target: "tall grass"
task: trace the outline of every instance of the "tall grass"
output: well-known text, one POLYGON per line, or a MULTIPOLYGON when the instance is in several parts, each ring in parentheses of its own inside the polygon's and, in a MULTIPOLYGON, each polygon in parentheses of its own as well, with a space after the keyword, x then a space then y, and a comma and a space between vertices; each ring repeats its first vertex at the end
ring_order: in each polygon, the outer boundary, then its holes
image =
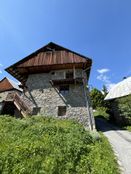
POLYGON ((119 173, 117 166, 116 161, 111 148, 107 140, 102 136, 97 140, 92 136, 90 132, 86 131, 83 126, 73 121, 64 120, 60 120, 51 118, 36 116, 29 118, 20 120, 10 117, 1 116, 0 119, 0 173, 3 174, 115 174, 119 173))

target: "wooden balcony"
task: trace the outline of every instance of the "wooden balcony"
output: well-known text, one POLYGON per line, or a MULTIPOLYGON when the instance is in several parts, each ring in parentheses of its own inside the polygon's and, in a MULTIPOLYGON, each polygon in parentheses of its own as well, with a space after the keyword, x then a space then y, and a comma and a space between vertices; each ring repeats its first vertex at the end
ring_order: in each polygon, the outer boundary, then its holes
POLYGON ((71 84, 82 84, 83 82, 83 78, 74 78, 76 79, 70 78, 66 78, 68 79, 60 79, 50 80, 50 82, 54 85, 58 85, 71 84))
POLYGON ((29 114, 31 114, 31 110, 29 106, 28 108, 28 104, 24 101, 22 100, 20 96, 16 93, 15 97, 14 98, 14 102, 16 102, 16 103, 21 109, 23 111, 29 114))

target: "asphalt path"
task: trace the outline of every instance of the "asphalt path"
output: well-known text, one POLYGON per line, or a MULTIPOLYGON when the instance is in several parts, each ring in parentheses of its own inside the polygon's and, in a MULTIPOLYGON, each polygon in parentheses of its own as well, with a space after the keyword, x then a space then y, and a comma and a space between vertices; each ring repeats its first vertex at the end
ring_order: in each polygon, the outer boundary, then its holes
POLYGON ((105 120, 101 118, 97 118, 96 121, 96 123, 97 129, 101 131, 108 139, 113 148, 114 152, 117 157, 119 166, 120 166, 121 172, 123 174, 131 174, 131 132, 130 132, 126 130, 121 130, 120 128, 109 123, 105 120))

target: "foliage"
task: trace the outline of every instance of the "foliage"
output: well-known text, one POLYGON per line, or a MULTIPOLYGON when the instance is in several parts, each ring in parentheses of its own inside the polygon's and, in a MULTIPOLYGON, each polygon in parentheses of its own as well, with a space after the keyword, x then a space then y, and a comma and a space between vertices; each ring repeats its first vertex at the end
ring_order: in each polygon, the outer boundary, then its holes
POLYGON ((106 119, 109 120, 109 114, 107 113, 108 111, 109 110, 105 107, 97 107, 95 113, 94 111, 94 116, 97 117, 101 117, 106 119))
POLYGON ((96 140, 89 132, 85 130, 83 126, 73 121, 65 120, 60 120, 51 118, 36 116, 20 120, 12 117, 1 116, 0 119, 0 169, 0 174, 101 174, 117 174, 118 172, 117 164, 110 146, 107 140, 102 136, 96 140))
POLYGON ((122 127, 125 129, 131 132, 131 126, 124 126, 126 127, 122 127))
POLYGON ((106 96, 108 93, 108 92, 107 88, 104 84, 102 88, 102 92, 104 96, 105 98, 106 96))
MULTIPOLYGON (((104 136, 104 135, 101 134, 101 141, 97 141, 95 144, 95 146, 92 146, 91 151, 92 152, 90 152, 88 157, 86 156, 85 158, 90 162, 91 168, 90 172, 88 173, 95 174, 113 174, 120 173, 117 171, 119 171, 117 167, 116 167, 117 165, 115 161, 113 152, 110 145, 109 144, 107 140, 104 136), (110 168, 109 166, 110 164, 110 168)), ((81 168, 83 164, 84 165, 83 163, 81 166, 81 168)), ((84 173, 86 174, 86 172, 84 173)))
POLYGON ((117 99, 113 101, 112 106, 112 112, 115 112, 115 115, 117 112, 117 114, 120 119, 119 124, 120 126, 124 126, 131 125, 131 95, 127 96, 125 96, 117 99))
POLYGON ((98 107, 104 107, 105 106, 104 99, 104 94, 103 96, 102 92, 95 88, 94 88, 90 91, 90 95, 92 102, 93 109, 96 109, 98 107))
POLYGON ((123 117, 128 120, 128 123, 131 124, 131 95, 127 96, 120 98, 117 99, 116 102, 119 113, 120 116, 123 117))
POLYGON ((111 106, 109 101, 105 101, 104 99, 108 92, 106 87, 104 84, 103 87, 102 92, 95 88, 94 88, 90 91, 90 95, 92 102, 93 109, 95 109, 94 116, 97 116, 102 117, 108 120, 109 120, 110 114, 109 115, 111 106))

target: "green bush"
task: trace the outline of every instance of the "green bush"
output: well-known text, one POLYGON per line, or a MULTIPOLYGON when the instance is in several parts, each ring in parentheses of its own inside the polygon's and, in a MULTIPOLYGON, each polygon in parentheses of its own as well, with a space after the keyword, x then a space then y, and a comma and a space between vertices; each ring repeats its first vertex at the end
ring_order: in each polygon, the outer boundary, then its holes
POLYGON ((129 124, 131 124, 131 95, 128 96, 127 96, 117 99, 116 101, 119 113, 119 114, 121 117, 125 117, 128 121, 129 124))
POLYGON ((102 93, 102 92, 95 88, 93 88, 90 92, 90 97, 92 102, 92 106, 94 110, 95 109, 98 107, 104 107, 105 105, 104 97, 105 97, 102 93))
POLYGON ((104 107, 97 107, 94 113, 94 116, 97 117, 101 117, 106 119, 109 120, 109 114, 106 112, 108 112, 108 108, 104 107))
POLYGON ((131 126, 123 126, 122 128, 127 130, 131 132, 131 126))
POLYGON ((0 119, 0 173, 3 174, 117 174, 118 172, 117 164, 110 146, 106 139, 102 136, 99 138, 94 138, 89 132, 85 130, 83 126, 73 121, 64 120, 60 120, 51 118, 36 116, 20 120, 12 117, 1 116, 0 119))

